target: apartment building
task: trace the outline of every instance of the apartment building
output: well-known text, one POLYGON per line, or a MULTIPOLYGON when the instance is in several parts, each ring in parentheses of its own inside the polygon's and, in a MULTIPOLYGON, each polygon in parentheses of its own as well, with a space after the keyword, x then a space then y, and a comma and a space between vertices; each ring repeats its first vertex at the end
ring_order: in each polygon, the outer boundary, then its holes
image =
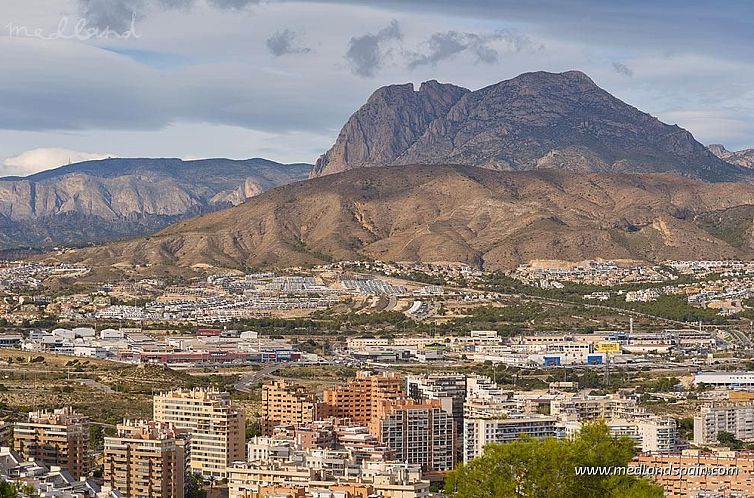
POLYGON ((388 400, 397 400, 403 398, 402 383, 399 377, 393 372, 389 372, 373 375, 369 372, 358 372, 356 378, 344 385, 339 386, 323 391, 323 402, 320 406, 321 410, 320 417, 326 417, 349 418, 354 424, 366 425, 373 420, 382 402, 388 400))
POLYGON ((272 463, 259 462, 255 463, 237 463, 228 470, 229 498, 296 497, 294 498, 313 496, 329 497, 370 498, 376 496, 384 498, 430 498, 430 482, 422 479, 421 469, 416 465, 393 462, 364 462, 355 475, 347 477, 327 477, 323 471, 292 463, 272 463))
POLYGON ((439 400, 443 409, 447 412, 451 413, 456 425, 456 443, 457 457, 460 458, 463 444, 464 404, 467 399, 485 400, 502 402, 507 397, 493 380, 484 376, 447 373, 433 373, 420 375, 409 375, 406 379, 406 391, 409 398, 419 401, 426 400, 439 400))
POLYGON ((420 465, 425 473, 451 471, 455 464, 456 430, 452 415, 443 409, 439 400, 418 401, 406 399, 401 400, 385 400, 378 408, 373 419, 368 424, 370 433, 393 451, 395 460, 420 465))
POLYGON ((550 401, 550 414, 564 419, 582 421, 617 418, 628 419, 643 414, 643 409, 639 408, 636 399, 611 394, 604 396, 578 395, 560 396, 550 401))
POLYGON ((477 400, 470 400, 465 404, 464 411, 463 454, 463 461, 466 463, 482 454, 485 445, 489 443, 505 443, 514 441, 523 436, 535 438, 555 437, 559 435, 559 424, 556 417, 537 414, 530 414, 510 411, 503 405, 477 400))
POLYGON ((300 385, 291 384, 281 380, 277 380, 269 384, 265 384, 262 388, 262 400, 260 416, 261 429, 264 435, 271 435, 275 427, 279 425, 292 425, 297 426, 311 423, 318 418, 318 404, 315 396, 300 385))
POLYGON ((676 451, 678 446, 678 428, 675 419, 671 417, 665 417, 656 416, 636 420, 638 430, 642 437, 641 448, 642 452, 665 453, 676 451))
POLYGON ((88 475, 90 469, 89 452, 89 420, 69 407, 51 411, 42 410, 29 413, 27 422, 16 422, 13 432, 14 440, 14 449, 27 459, 31 459, 48 467, 58 466, 66 470, 77 479, 88 475))
POLYGON ((233 406, 228 393, 209 388, 205 389, 199 388, 190 390, 179 389, 159 394, 154 397, 154 420, 158 422, 171 423, 177 428, 187 430, 191 437, 190 471, 206 476, 226 478, 226 468, 236 461, 245 461, 245 417, 242 411, 233 406))
POLYGON ((694 443, 698 445, 716 443, 719 432, 727 432, 732 434, 738 439, 745 441, 754 441, 754 403, 744 404, 721 404, 702 407, 700 413, 694 417, 694 443))
POLYGON ((105 483, 118 492, 125 498, 183 498, 187 468, 187 438, 173 424, 142 420, 127 421, 117 426, 117 436, 105 438, 103 458, 104 468, 103 478, 105 483))
POLYGON ((442 373, 433 373, 420 375, 408 375, 406 379, 406 392, 408 397, 417 401, 430 400, 439 400, 444 410, 451 413, 456 425, 456 433, 460 434, 463 427, 463 405, 466 398, 466 392, 467 376, 462 374, 442 373))
POLYGON ((688 449, 680 453, 662 454, 641 454, 628 465, 640 468, 642 475, 647 475, 664 488, 666 498, 690 498, 717 497, 746 498, 754 495, 754 453, 747 451, 722 451, 708 452, 688 449))
MULTIPOLYGON (((666 453, 677 451, 678 447, 678 428, 675 419, 671 417, 653 416, 632 419, 616 418, 604 420, 613 436, 630 438, 635 442, 637 449, 643 452, 666 453)), ((573 437, 582 429, 582 422, 576 421, 562 421, 563 435, 567 437, 573 437)))

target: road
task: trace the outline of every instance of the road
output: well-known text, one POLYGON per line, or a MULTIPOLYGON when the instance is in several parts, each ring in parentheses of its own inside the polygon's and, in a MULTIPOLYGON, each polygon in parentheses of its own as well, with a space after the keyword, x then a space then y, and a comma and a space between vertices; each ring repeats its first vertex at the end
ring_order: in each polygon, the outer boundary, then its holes
POLYGON ((726 330, 740 342, 743 346, 750 349, 753 345, 752 341, 749 336, 745 333, 737 329, 730 328, 726 330))
POLYGON ((239 377, 238 381, 234 384, 235 389, 239 391, 248 393, 253 391, 253 389, 263 382, 266 377, 272 377, 272 374, 283 367, 283 366, 276 364, 272 365, 266 366, 260 370, 243 374, 239 377))

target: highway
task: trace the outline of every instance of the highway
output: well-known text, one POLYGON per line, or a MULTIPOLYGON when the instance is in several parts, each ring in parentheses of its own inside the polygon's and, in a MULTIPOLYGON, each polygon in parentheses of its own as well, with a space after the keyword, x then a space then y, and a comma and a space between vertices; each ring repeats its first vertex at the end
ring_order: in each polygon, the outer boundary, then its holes
POLYGON ((274 376, 272 374, 283 367, 283 365, 273 364, 264 367, 260 370, 242 374, 234 385, 235 389, 239 391, 248 393, 253 391, 255 387, 261 384, 265 378, 274 376))

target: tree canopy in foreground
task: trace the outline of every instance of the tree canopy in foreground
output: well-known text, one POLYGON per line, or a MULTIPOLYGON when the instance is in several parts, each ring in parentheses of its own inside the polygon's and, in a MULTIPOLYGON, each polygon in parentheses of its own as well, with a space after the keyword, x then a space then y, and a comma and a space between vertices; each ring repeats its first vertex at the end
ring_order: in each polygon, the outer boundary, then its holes
POLYGON ((663 497, 663 489, 649 480, 633 476, 621 475, 577 475, 576 467, 625 467, 635 454, 634 442, 626 437, 613 437, 604 422, 595 422, 584 426, 575 439, 527 439, 505 444, 490 444, 486 446, 481 456, 451 472, 446 480, 446 490, 449 496, 456 498, 655 498, 663 497))

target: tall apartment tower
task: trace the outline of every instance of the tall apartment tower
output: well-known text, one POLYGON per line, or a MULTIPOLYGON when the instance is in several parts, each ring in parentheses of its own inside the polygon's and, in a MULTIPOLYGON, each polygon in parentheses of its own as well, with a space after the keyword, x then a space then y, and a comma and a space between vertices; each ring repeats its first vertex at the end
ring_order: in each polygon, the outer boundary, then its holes
POLYGON ((401 387, 402 383, 400 378, 393 372, 386 372, 372 376, 369 372, 358 372, 357 377, 345 385, 338 386, 324 391, 320 417, 350 418, 356 424, 366 425, 373 420, 379 408, 384 401, 398 400, 404 397, 401 387))
POLYGON ((729 432, 742 441, 754 441, 754 404, 750 403, 740 404, 722 404, 702 407, 699 414, 694 417, 694 443, 699 445, 716 443, 719 432, 729 432))
POLYGON ((171 423, 177 428, 188 430, 191 436, 191 452, 189 462, 190 471, 209 477, 226 478, 226 468, 235 461, 245 461, 245 418, 244 413, 233 406, 228 393, 209 388, 205 389, 198 388, 189 390, 177 389, 154 396, 154 420, 158 422, 171 423))
POLYGON ((117 436, 104 438, 104 482, 122 494, 123 498, 184 498, 185 483, 187 468, 186 434, 177 429, 173 424, 142 420, 131 421, 127 420, 117 426, 117 436))
POLYGON ((317 402, 316 397, 301 386, 281 381, 275 381, 262 387, 262 403, 260 416, 262 433, 270 436, 277 425, 294 425, 298 426, 310 423, 317 419, 317 402))
POLYGON ((14 427, 14 449, 20 453, 24 458, 32 459, 47 466, 58 466, 69 471, 76 478, 87 476, 90 470, 89 453, 89 420, 69 407, 51 411, 43 410, 29 413, 27 422, 17 422, 14 427))
POLYGON ((463 407, 466 399, 467 383, 467 378, 466 374, 446 373, 429 373, 431 374, 411 375, 406 376, 406 391, 409 398, 419 401, 435 399, 440 401, 441 405, 446 411, 451 412, 456 425, 456 434, 460 435, 463 430, 463 407))
POLYGON ((373 418, 368 425, 370 433, 395 452, 395 459, 402 462, 421 465, 424 473, 444 472, 452 470, 456 461, 456 438, 455 423, 451 413, 443 409, 439 400, 418 401, 406 399, 382 401, 373 418))

